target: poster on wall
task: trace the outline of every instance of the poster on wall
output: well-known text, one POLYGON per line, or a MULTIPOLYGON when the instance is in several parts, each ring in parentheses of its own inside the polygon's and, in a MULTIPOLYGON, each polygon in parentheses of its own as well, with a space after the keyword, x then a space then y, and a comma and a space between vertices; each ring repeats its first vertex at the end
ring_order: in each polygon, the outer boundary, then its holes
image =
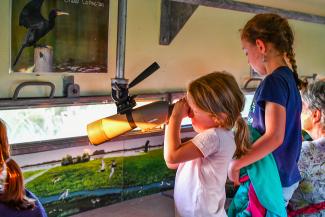
POLYGON ((105 144, 99 147, 92 146, 85 148, 85 146, 49 151, 46 154, 42 153, 35 153, 13 156, 22 168, 26 188, 34 193, 43 205, 49 217, 63 217, 93 209, 111 205, 127 200, 144 196, 172 189, 174 185, 175 171, 167 168, 163 159, 162 136, 142 139, 129 140, 126 148, 122 142, 116 142, 112 144, 105 144))
POLYGON ((109 0, 11 0, 11 67, 10 72, 31 73, 37 74, 42 73, 106 73, 108 60, 108 31, 109 9, 109 0))

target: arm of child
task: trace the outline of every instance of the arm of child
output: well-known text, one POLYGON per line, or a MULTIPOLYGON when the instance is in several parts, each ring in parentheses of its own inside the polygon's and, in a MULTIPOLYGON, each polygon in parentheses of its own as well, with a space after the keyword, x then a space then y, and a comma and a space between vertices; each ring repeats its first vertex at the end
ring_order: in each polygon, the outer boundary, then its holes
POLYGON ((187 116, 189 108, 187 103, 185 99, 184 99, 177 102, 174 107, 173 111, 168 124, 165 129, 164 150, 164 158, 167 166, 171 169, 176 169, 179 163, 195 159, 196 158, 203 157, 203 155, 199 149, 190 141, 181 144, 180 129, 181 131, 181 122, 183 118, 187 116))
POLYGON ((239 184, 239 171, 240 169, 249 165, 261 159, 279 147, 283 142, 285 132, 286 118, 286 111, 284 107, 276 103, 270 102, 266 102, 265 109, 265 132, 259 139, 255 141, 250 152, 245 155, 237 160, 233 160, 230 164, 228 168, 228 173, 229 179, 235 183, 235 185, 239 184))

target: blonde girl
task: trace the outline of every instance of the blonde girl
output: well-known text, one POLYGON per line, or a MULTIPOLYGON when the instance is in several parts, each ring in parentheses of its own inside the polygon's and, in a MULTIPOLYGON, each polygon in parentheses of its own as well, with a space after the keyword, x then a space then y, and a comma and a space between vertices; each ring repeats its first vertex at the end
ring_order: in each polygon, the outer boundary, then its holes
POLYGON ((225 72, 215 72, 210 74, 200 77, 189 84, 186 97, 177 102, 174 107, 165 132, 164 152, 164 156, 167 166, 172 169, 177 169, 174 191, 174 196, 177 215, 184 217, 200 217, 227 216, 224 207, 226 198, 225 191, 225 184, 227 177, 227 167, 233 156, 239 158, 249 150, 248 131, 247 125, 241 116, 241 112, 244 107, 245 98, 233 76, 225 72), (187 116, 191 118, 193 128, 198 134, 190 141, 182 143, 180 138, 181 120, 187 116))

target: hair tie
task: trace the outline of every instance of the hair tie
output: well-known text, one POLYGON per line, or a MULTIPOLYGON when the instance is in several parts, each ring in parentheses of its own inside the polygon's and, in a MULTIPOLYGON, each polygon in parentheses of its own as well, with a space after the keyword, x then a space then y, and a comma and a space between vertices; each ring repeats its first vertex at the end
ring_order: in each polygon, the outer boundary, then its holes
POLYGON ((5 161, 6 164, 13 159, 10 157, 8 157, 5 161))

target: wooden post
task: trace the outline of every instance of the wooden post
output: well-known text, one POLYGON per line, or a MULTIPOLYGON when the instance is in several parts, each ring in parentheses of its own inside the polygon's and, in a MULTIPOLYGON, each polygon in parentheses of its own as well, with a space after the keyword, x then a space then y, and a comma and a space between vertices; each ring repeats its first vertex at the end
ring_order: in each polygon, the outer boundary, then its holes
POLYGON ((34 61, 35 67, 34 72, 52 72, 53 70, 53 48, 50 46, 46 46, 42 47, 36 47, 34 50, 34 61))

